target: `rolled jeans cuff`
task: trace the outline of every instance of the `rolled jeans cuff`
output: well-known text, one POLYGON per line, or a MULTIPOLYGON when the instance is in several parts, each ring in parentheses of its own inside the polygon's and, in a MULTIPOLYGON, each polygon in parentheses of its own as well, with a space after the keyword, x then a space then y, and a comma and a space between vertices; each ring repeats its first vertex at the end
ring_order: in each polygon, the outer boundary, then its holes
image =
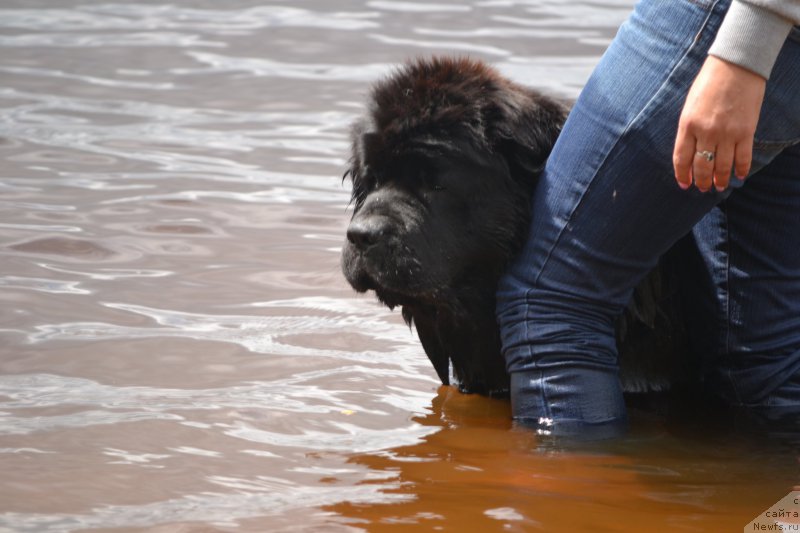
POLYGON ((594 369, 560 366, 555 368, 531 370, 516 372, 511 375, 511 396, 512 416, 517 424, 534 430, 539 434, 581 440, 595 440, 619 437, 627 431, 627 416, 620 383, 616 374, 594 369))

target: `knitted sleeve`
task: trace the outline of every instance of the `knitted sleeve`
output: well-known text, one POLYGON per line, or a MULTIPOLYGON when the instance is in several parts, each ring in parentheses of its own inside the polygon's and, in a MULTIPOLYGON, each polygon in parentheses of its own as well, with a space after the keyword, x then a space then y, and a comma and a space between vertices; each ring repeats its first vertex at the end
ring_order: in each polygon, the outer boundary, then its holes
POLYGON ((778 54, 794 25, 800 25, 800 0, 733 0, 714 42, 709 50, 709 54, 744 67, 768 79, 778 54))

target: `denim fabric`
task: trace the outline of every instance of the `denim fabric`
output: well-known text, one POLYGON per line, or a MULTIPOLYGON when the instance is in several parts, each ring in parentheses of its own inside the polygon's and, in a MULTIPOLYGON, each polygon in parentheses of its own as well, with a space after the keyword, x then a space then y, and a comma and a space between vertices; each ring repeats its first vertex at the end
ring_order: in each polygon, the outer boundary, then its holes
POLYGON ((573 108, 544 171, 533 200, 533 215, 527 244, 499 284, 497 312, 507 366, 512 375, 512 408, 515 418, 553 434, 611 435, 623 428, 626 415, 618 374, 613 322, 627 303, 635 286, 679 238, 693 231, 699 255, 697 276, 705 313, 702 338, 713 338, 708 359, 709 382, 730 402, 744 404, 793 401, 800 405, 800 390, 788 395, 780 387, 800 370, 800 160, 795 146, 800 142, 800 41, 788 38, 770 79, 757 134, 753 171, 744 183, 732 177, 732 188, 722 193, 680 189, 673 178, 672 153, 682 103, 727 10, 728 0, 640 1, 604 55, 573 108))

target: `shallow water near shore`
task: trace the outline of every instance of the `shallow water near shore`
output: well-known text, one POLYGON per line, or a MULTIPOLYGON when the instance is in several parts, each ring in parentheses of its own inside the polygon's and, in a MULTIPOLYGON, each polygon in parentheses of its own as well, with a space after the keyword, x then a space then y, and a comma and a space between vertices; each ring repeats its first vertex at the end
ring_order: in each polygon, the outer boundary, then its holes
POLYGON ((566 448, 511 425, 507 401, 464 395, 440 385, 417 340, 398 315, 348 288, 339 270, 339 253, 349 215, 349 186, 340 179, 346 167, 348 125, 362 109, 368 85, 408 57, 440 53, 482 57, 516 80, 559 97, 574 99, 632 2, 488 1, 474 3, 375 1, 260 3, 240 0, 115 3, 72 0, 6 0, 0 4, 0 496, 0 532, 123 531, 180 532, 237 531, 737 531, 799 484, 796 439, 767 435, 726 420, 669 421, 634 409, 630 436, 615 442, 566 448))

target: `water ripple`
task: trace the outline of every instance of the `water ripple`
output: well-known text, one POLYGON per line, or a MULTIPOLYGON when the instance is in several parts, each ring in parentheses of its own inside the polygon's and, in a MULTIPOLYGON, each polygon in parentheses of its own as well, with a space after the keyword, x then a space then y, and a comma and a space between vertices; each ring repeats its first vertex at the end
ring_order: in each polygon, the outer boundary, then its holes
MULTIPOLYGON (((78 341, 109 339, 132 339, 172 337, 237 344, 253 352, 267 354, 333 358, 338 360, 379 364, 402 368, 412 376, 428 365, 415 346, 409 346, 410 335, 407 327, 386 321, 386 316, 376 316, 375 303, 369 302, 357 309, 350 303, 344 303, 345 312, 340 309, 329 316, 293 314, 280 316, 224 315, 201 314, 122 303, 103 303, 106 308, 125 311, 152 319, 158 325, 150 327, 137 327, 98 322, 71 322, 56 324, 35 325, 34 331, 26 334, 28 343, 39 343, 63 340, 78 341), (300 335, 337 335, 341 331, 368 330, 370 338, 399 348, 390 352, 370 351, 351 352, 347 350, 324 348, 297 343, 300 335)), ((262 303, 262 307, 302 309, 307 300, 262 303)), ((331 312, 339 306, 331 300, 324 303, 331 312)), ((312 299, 317 305, 321 299, 312 299)))
POLYGON ((179 74, 246 72, 256 76, 280 77, 289 79, 308 80, 340 80, 370 82, 388 73, 394 65, 388 64, 364 64, 360 65, 344 64, 340 65, 332 64, 307 64, 289 63, 263 58, 234 57, 204 52, 189 52, 188 55, 200 63, 208 64, 210 68, 204 69, 177 69, 172 72, 179 74))
POLYGON ((159 278, 174 275, 174 272, 165 270, 145 269, 120 269, 104 268, 91 272, 69 269, 51 264, 45 263, 37 263, 38 266, 53 271, 68 274, 72 274, 87 277, 94 280, 101 280, 105 281, 122 280, 132 278, 159 278))
POLYGON ((53 279, 37 278, 30 278, 18 276, 0 276, 0 287, 32 290, 42 292, 54 294, 91 294, 88 290, 79 288, 80 282, 67 282, 53 279))
MULTIPOLYGON (((178 498, 141 505, 117 505, 97 506, 87 514, 69 513, 44 514, 7 512, 0 515, 0 527, 22 533, 65 533, 79 530, 99 528, 142 528, 162 523, 186 522, 191 523, 204 522, 221 527, 237 527, 237 521, 252 517, 274 517, 284 515, 298 509, 317 508, 345 501, 354 504, 391 504, 409 500, 412 496, 387 492, 393 485, 374 483, 352 486, 312 487, 283 483, 266 484, 263 489, 253 491, 251 482, 247 491, 239 490, 228 492, 207 492, 191 494, 178 498)), ((328 530, 336 527, 321 516, 316 520, 328 530)), ((306 522, 314 516, 304 518, 303 526, 307 526, 306 522)), ((299 523, 296 517, 292 522, 299 523)))
MULTIPOLYGON (((168 419, 191 422, 192 413, 199 411, 217 411, 226 409, 263 410, 273 414, 277 412, 327 415, 333 413, 352 412, 364 416, 386 416, 386 411, 366 407, 347 399, 354 392, 349 390, 333 391, 320 388, 312 383, 322 376, 310 372, 276 382, 262 381, 216 389, 176 389, 135 386, 122 387, 102 384, 92 380, 43 374, 15 375, 0 376, 0 384, 7 399, 0 401, 0 407, 6 410, 42 409, 69 406, 81 406, 83 410, 63 415, 29 417, 22 410, 18 417, 7 411, 0 414, 0 435, 26 434, 36 431, 48 431, 62 427, 84 427, 126 420, 168 419)), ((358 431, 352 436, 364 449, 379 450, 396 444, 394 428, 365 434, 358 431), (382 441, 371 438, 379 433, 384 435, 382 441)), ((390 400, 386 405, 420 413, 426 412, 429 395, 407 390, 410 394, 400 406, 390 400)), ((332 376, 370 375, 370 368, 360 366, 346 366, 331 372, 332 376)), ((419 379, 416 374, 398 372, 384 372, 384 377, 391 378, 419 379)), ((328 423, 338 432, 345 427, 333 420, 328 423)), ((237 433, 243 427, 238 423, 230 427, 237 433)), ((403 431, 395 435, 404 442, 403 431)), ((425 428, 424 435, 433 429, 425 428)))
POLYGON ((117 412, 84 410, 77 413, 66 415, 42 417, 12 416, 5 414, 0 415, 0 435, 24 435, 36 432, 53 431, 75 428, 83 428, 99 425, 112 425, 150 420, 181 420, 181 417, 173 414, 156 412, 138 411, 117 412))
POLYGON ((468 12, 472 10, 471 6, 462 5, 444 4, 407 2, 384 0, 385 1, 376 0, 367 2, 367 5, 373 8, 390 11, 397 11, 415 13, 455 12, 468 12))
POLYGON ((382 44, 397 45, 412 47, 424 48, 428 50, 434 50, 440 53, 444 51, 453 51, 466 52, 491 56, 499 56, 503 57, 512 55, 512 52, 507 49, 496 46, 482 45, 461 41, 427 41, 423 40, 388 36, 381 34, 369 34, 370 38, 382 44))
POLYGON ((184 7, 177 5, 145 5, 129 3, 108 3, 102 4, 77 6, 73 9, 0 9, 0 28, 26 29, 52 32, 65 31, 114 29, 127 30, 132 27, 145 28, 150 31, 184 29, 201 30, 205 32, 227 34, 234 31, 251 31, 265 28, 288 27, 355 31, 374 28, 379 25, 372 20, 376 14, 367 12, 335 12, 329 13, 279 5, 254 7, 247 9, 203 9, 184 7))
MULTIPOLYGON (((59 47, 94 48, 106 46, 145 47, 174 47, 183 48, 206 47, 225 47, 224 43, 217 41, 204 40, 200 36, 173 32, 150 33, 146 32, 122 32, 110 34, 75 34, 65 33, 27 34, 8 36, 0 36, 0 47, 10 48, 25 47, 59 47)), ((4 15, 0 9, 0 21, 4 15)))
POLYGON ((393 447, 413 444, 418 442, 424 437, 439 429, 413 424, 406 427, 399 427, 388 430, 377 430, 346 423, 331 423, 337 432, 310 430, 305 430, 297 434, 288 434, 256 429, 245 424, 238 424, 224 434, 252 442, 293 449, 327 450, 351 453, 359 453, 372 452, 386 448, 387 442, 391 442, 393 447))

